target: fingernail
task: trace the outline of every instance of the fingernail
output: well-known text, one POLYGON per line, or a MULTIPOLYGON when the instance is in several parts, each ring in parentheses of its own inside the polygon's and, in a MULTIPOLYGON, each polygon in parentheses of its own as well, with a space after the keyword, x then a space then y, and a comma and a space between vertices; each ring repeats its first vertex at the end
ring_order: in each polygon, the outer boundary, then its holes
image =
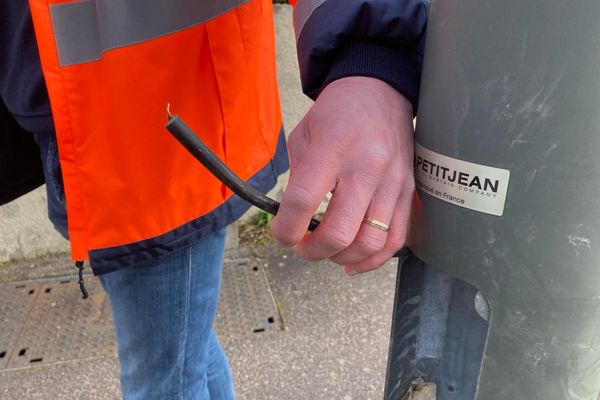
POLYGON ((352 276, 356 275, 359 272, 349 266, 345 266, 344 268, 347 275, 352 276))

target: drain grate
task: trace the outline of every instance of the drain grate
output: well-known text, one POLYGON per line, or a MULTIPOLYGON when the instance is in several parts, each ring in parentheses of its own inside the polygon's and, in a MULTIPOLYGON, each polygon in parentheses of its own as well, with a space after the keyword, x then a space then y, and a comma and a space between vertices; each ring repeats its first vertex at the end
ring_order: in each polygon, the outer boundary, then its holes
POLYGON ((16 284, 12 283, 0 285, 0 294, 2 307, 0 315, 5 328, 2 332, 2 350, 5 354, 2 368, 7 369, 31 366, 37 364, 80 359, 114 353, 115 343, 108 303, 97 279, 90 277, 85 282, 91 297, 84 301, 80 299, 75 280, 68 279, 16 284))
POLYGON ((11 283, 0 286, 0 322, 2 326, 0 330, 0 369, 6 369, 11 355, 11 351, 15 346, 20 333, 26 320, 28 313, 32 306, 39 291, 40 283, 11 283))
MULTIPOLYGON (((29 367, 36 365, 89 358, 114 354, 116 346, 108 300, 97 279, 89 275, 85 280, 90 297, 84 301, 80 297, 76 279, 53 279, 31 282, 0 283, 0 370, 29 367)), ((224 338, 242 337, 272 330, 278 330, 281 324, 264 269, 248 259, 225 260, 222 279, 222 287, 215 326, 217 333, 224 338)))
POLYGON ((215 329, 218 335, 223 338, 242 337, 273 330, 280 330, 281 323, 264 269, 255 262, 249 259, 225 260, 223 267, 222 288, 215 323, 215 329))

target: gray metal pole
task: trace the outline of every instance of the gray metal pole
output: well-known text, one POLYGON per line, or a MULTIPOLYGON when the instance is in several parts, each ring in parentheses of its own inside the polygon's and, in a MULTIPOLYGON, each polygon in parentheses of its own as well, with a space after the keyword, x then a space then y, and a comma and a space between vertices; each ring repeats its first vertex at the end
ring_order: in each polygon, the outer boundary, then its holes
MULTIPOLYGON (((416 137, 418 145, 416 172, 423 212, 415 216, 410 236, 412 252, 429 268, 474 286, 486 297, 492 312, 480 371, 472 397, 455 397, 466 400, 596 400, 600 387, 600 189, 600 2, 596 0, 433 0, 430 15, 416 137)), ((387 391, 388 399, 399 375, 389 376, 398 349, 391 349, 387 391)), ((396 308, 395 325, 401 318, 401 306, 396 308)))

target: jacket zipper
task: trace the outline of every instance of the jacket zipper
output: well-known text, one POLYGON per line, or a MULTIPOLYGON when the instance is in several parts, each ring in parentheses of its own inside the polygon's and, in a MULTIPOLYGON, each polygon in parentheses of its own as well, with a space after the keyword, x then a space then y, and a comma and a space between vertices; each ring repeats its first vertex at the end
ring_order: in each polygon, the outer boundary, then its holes
POLYGON ((87 299, 88 297, 88 293, 85 287, 83 275, 84 265, 84 261, 82 260, 80 261, 75 261, 75 265, 78 270, 78 281, 79 287, 81 294, 82 299, 87 299))

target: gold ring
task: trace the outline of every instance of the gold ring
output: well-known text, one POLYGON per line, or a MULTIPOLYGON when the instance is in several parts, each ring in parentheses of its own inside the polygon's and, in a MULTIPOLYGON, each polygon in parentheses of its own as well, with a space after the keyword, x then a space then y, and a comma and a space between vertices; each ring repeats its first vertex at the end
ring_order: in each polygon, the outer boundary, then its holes
POLYGON ((374 227, 385 232, 387 232, 390 230, 390 226, 378 220, 373 218, 366 217, 361 221, 364 223, 374 227))

